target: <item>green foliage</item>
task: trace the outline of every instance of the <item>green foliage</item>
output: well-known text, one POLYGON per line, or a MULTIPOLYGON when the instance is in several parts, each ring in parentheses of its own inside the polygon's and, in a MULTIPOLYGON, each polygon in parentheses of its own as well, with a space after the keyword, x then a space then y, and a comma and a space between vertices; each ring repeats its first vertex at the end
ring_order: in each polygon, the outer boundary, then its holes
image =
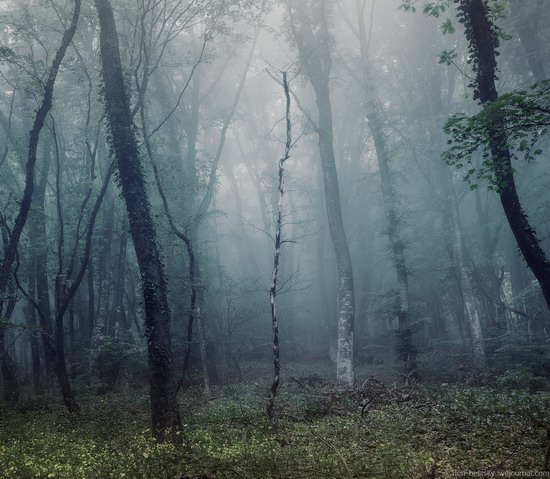
POLYGON ((447 149, 442 156, 449 166, 465 171, 464 180, 470 183, 473 188, 477 187, 477 180, 488 181, 490 189, 499 189, 491 150, 493 143, 495 128, 503 129, 507 143, 501 146, 508 148, 512 153, 514 158, 522 157, 525 161, 531 161, 543 153, 538 143, 546 133, 550 124, 550 81, 543 81, 525 90, 515 90, 501 96, 497 101, 484 104, 482 110, 475 115, 455 114, 445 123, 444 130, 449 137, 447 149), (481 152, 481 164, 476 163, 476 152, 481 152))
POLYGON ((416 0, 406 0, 397 8, 401 9, 406 12, 415 13, 416 9, 415 4, 416 4, 416 0))
POLYGON ((451 20, 447 19, 441 24, 440 29, 443 34, 451 34, 455 33, 455 29, 451 20))
MULTIPOLYGON (((437 1, 430 3, 425 4, 423 8, 423 12, 425 15, 432 16, 438 19, 442 14, 446 12, 450 6, 450 0, 437 0, 437 1)), ((446 24, 448 21, 450 24, 450 20, 446 20, 446 24)))
POLYGON ((156 443, 150 437, 146 394, 122 394, 83 398, 83 414, 79 417, 68 416, 60 407, 53 406, 30 409, 24 414, 3 412, 0 434, 0 477, 37 478, 190 478, 257 478, 377 477, 389 479, 425 477, 434 463, 438 477, 448 477, 458 470, 540 470, 546 441, 535 421, 543 421, 547 412, 548 395, 529 396, 525 393, 499 393, 485 388, 467 389, 449 386, 417 391, 414 401, 402 403, 380 401, 362 417, 355 407, 355 396, 342 391, 307 391, 283 387, 280 398, 281 409, 281 432, 273 434, 265 417, 262 387, 241 385, 239 389, 226 387, 215 390, 210 402, 195 390, 188 390, 181 399, 185 413, 182 446, 156 443), (308 415, 315 403, 319 406, 331 397, 337 405, 329 415, 308 415))

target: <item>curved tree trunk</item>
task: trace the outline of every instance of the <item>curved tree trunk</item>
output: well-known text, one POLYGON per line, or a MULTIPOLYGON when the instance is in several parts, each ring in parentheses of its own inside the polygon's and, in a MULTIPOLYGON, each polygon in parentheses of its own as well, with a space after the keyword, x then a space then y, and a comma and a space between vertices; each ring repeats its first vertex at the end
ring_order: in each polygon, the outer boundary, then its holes
MULTIPOLYGON (((496 111, 488 121, 489 135, 493 166, 496 178, 500 200, 507 219, 522 254, 527 264, 532 271, 540 285, 547 305, 550 309, 550 264, 542 247, 535 230, 530 224, 517 193, 503 117, 496 111)), ((476 54, 476 76, 474 97, 483 104, 499 100, 495 82, 496 74, 496 50, 498 45, 489 16, 486 4, 481 0, 461 0, 459 8, 471 33, 470 42, 476 54)))
POLYGON ((140 161, 137 140, 135 136, 128 97, 124 83, 117 32, 112 8, 108 0, 95 0, 95 5, 98 12, 100 27, 100 42, 106 111, 111 135, 111 146, 117 162, 120 186, 128 214, 130 230, 140 271, 144 302, 146 333, 147 338, 152 425, 153 434, 160 440, 165 440, 168 431, 176 438, 175 434, 181 427, 181 423, 173 378, 171 336, 171 316, 167 295, 167 286, 164 268, 156 238, 156 232, 151 213, 145 181, 140 161))

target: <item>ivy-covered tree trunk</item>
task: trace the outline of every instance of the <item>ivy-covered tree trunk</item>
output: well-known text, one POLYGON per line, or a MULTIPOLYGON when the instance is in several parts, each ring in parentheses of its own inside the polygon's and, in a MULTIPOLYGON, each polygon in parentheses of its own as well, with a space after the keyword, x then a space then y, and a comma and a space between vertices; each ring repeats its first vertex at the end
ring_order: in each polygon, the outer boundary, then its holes
MULTIPOLYGON (((550 264, 541 246, 535 230, 530 224, 517 193, 503 116, 498 110, 494 110, 487 117, 493 171, 500 200, 509 224, 524 258, 540 285, 547 305, 550 309, 550 264)), ((470 41, 470 52, 473 57, 476 76, 474 87, 474 97, 483 104, 498 101, 498 94, 495 82, 497 65, 496 56, 499 41, 498 32, 489 15, 487 4, 482 0, 460 0, 458 7, 459 14, 464 20, 467 35, 470 41)))
POLYGON ((119 183, 128 213, 130 230, 140 271, 144 302, 146 334, 147 338, 152 425, 153 434, 160 440, 167 440, 167 432, 171 433, 173 439, 181 426, 172 368, 171 323, 171 315, 167 297, 167 284, 164 268, 156 238, 156 231, 151 215, 150 206, 128 99, 123 77, 117 31, 112 8, 109 0, 95 0, 100 26, 100 41, 106 113, 111 135, 111 147, 117 161, 119 183))

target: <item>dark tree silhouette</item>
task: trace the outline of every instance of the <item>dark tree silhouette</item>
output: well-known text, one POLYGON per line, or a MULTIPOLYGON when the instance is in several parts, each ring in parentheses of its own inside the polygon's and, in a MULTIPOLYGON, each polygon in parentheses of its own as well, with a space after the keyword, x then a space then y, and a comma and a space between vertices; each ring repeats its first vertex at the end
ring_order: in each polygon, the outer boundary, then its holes
POLYGON ((174 438, 181 425, 172 370, 171 315, 167 297, 167 285, 164 268, 156 237, 156 232, 150 210, 150 206, 128 99, 123 77, 117 31, 112 8, 108 0, 95 0, 100 26, 100 44, 106 113, 111 135, 110 139, 112 151, 116 158, 118 169, 118 181, 127 209, 131 234, 140 271, 144 299, 146 335, 148 348, 149 378, 153 435, 160 440, 165 440, 168 430, 174 438))

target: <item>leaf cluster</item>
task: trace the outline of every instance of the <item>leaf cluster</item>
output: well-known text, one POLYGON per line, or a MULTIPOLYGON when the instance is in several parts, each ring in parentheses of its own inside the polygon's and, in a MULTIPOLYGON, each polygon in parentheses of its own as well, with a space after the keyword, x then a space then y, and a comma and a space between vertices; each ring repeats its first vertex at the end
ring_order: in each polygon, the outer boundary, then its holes
POLYGON ((529 163, 542 153, 539 142, 545 135, 550 125, 550 80, 535 84, 526 90, 517 90, 504 94, 497 101, 485 103, 481 112, 471 116, 460 112, 454 115, 444 124, 444 130, 448 137, 448 148, 443 154, 444 161, 454 168, 467 170, 463 179, 469 183, 472 189, 478 187, 474 180, 488 180, 490 189, 498 188, 495 172, 495 164, 492 158, 491 146, 494 145, 495 133, 504 131, 506 142, 503 146, 509 148, 514 159, 521 158, 529 163), (476 165, 474 160, 476 152, 481 152, 481 164, 476 165))

